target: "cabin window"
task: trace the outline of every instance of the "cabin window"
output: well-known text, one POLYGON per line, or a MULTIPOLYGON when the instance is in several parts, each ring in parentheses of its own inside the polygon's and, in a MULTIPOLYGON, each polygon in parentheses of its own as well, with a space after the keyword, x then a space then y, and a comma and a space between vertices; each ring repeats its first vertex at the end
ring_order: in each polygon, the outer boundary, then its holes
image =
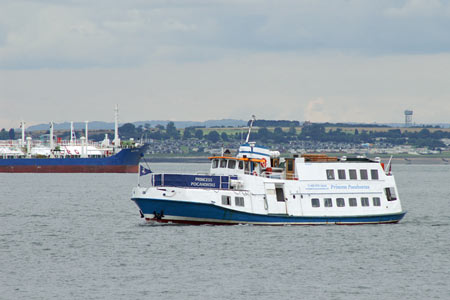
POLYGON ((283 188, 276 187, 276 191, 277 201, 280 202, 285 202, 284 193, 283 188))
POLYGON ((396 191, 395 193, 395 188, 393 187, 387 187, 389 188, 385 188, 385 190, 386 196, 388 201, 393 201, 397 200, 396 191))
POLYGON ((294 161, 290 159, 291 160, 287 160, 287 171, 288 171, 292 172, 294 169, 294 161))
POLYGON ((337 207, 345 207, 345 202, 344 198, 338 198, 337 197, 336 202, 337 207))
POLYGON ((311 202, 312 207, 320 207, 320 200, 317 198, 313 198, 312 197, 311 202))
POLYGON ((245 206, 244 203, 244 197, 235 197, 235 205, 238 206, 244 207, 245 206))
POLYGON ((243 161, 239 161, 238 163, 238 167, 241 171, 244 167, 244 162, 243 161))
POLYGON ((355 198, 349 198, 349 206, 352 207, 356 207, 357 205, 357 199, 355 198))
POLYGON ((334 206, 332 204, 332 199, 330 198, 325 198, 324 201, 324 206, 326 207, 330 207, 334 206))
POLYGON ((369 206, 369 198, 365 197, 362 197, 361 200, 361 206, 365 207, 369 206))
POLYGON ((231 205, 231 196, 222 195, 222 204, 225 205, 231 205))
POLYGON ((367 170, 363 169, 361 169, 360 172, 360 179, 362 180, 366 180, 368 179, 368 175, 367 170))
POLYGON ((330 180, 334 180, 335 178, 334 174, 334 170, 330 169, 329 169, 327 170, 326 171, 327 179, 330 180))
POLYGON ((350 169, 349 172, 349 178, 351 179, 355 179, 356 181, 357 177, 357 171, 354 169, 350 169))
POLYGON ((345 170, 341 170, 343 169, 339 170, 338 171, 338 178, 341 179, 346 179, 346 174, 345 170))
POLYGON ((379 178, 378 174, 378 170, 374 169, 372 169, 371 172, 371 179, 374 180, 378 180, 379 178))
POLYGON ((373 197, 373 206, 381 206, 380 198, 378 197, 373 197))
POLYGON ((218 159, 214 159, 212 164, 212 168, 217 168, 219 164, 219 163, 218 159))
POLYGON ((220 168, 226 168, 227 162, 227 160, 223 159, 220 161, 220 168))
POLYGON ((235 169, 236 165, 236 161, 234 160, 229 160, 228 164, 228 168, 231 169, 235 169))
POLYGON ((245 172, 246 174, 250 173, 249 164, 249 162, 247 161, 245 161, 245 172))

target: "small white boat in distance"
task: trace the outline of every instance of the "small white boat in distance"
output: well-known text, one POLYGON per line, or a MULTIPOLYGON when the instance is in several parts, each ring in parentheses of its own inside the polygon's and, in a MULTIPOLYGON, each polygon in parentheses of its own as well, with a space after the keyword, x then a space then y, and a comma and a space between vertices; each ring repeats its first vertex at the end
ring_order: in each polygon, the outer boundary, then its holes
POLYGON ((223 155, 210 157, 211 165, 209 175, 183 174, 158 174, 145 172, 146 168, 140 166, 141 175, 149 175, 142 178, 132 192, 132 199, 138 206, 142 217, 151 222, 197 224, 212 224, 229 225, 236 224, 281 225, 355 224, 398 223, 406 215, 402 208, 396 185, 389 161, 386 167, 379 159, 335 157, 331 157, 321 154, 311 154, 286 158, 281 158, 278 151, 272 151, 249 141, 250 129, 246 143, 241 145, 236 156, 223 155))

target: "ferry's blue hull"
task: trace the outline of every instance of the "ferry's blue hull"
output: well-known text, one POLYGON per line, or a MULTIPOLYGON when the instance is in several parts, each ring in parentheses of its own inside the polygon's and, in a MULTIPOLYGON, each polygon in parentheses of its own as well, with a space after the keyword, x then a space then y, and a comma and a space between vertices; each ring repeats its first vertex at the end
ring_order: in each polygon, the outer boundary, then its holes
POLYGON ((96 158, 26 158, 0 159, 0 172, 21 173, 107 173, 134 173, 138 171, 138 164, 141 157, 143 156, 146 146, 142 146, 142 147, 123 149, 116 154, 108 157, 96 158))
POLYGON ((228 209, 210 204, 197 203, 172 200, 151 199, 143 198, 131 198, 137 205, 145 216, 152 215, 152 218, 146 217, 146 221, 154 221, 166 223, 170 222, 175 223, 198 224, 218 224, 223 225, 244 224, 267 225, 308 225, 331 224, 363 224, 386 223, 396 223, 402 219, 406 212, 392 214, 357 216, 318 216, 314 217, 279 215, 266 215, 249 213, 228 209))

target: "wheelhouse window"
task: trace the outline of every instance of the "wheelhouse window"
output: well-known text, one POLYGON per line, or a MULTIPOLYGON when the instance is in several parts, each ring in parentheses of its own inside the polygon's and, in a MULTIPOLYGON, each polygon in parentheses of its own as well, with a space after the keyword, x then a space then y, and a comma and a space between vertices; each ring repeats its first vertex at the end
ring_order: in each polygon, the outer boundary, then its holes
POLYGON ((317 198, 313 198, 312 197, 311 202, 312 207, 320 207, 320 200, 317 198))
POLYGON ((345 170, 340 169, 339 171, 338 169, 338 178, 341 180, 346 179, 346 174, 345 170))
POLYGON ((349 178, 352 179, 357 179, 357 171, 354 169, 350 169, 349 172, 349 178))
POLYGON ((330 207, 334 206, 332 204, 332 199, 330 198, 325 198, 324 201, 324 206, 326 207, 330 207))
POLYGON ((393 201, 397 200, 396 191, 395 193, 395 188, 393 187, 387 187, 389 188, 385 188, 385 193, 388 201, 393 201))
POLYGON ((238 206, 244 207, 245 206, 244 201, 244 197, 235 197, 235 205, 238 206))
POLYGON ((286 161, 287 171, 292 172, 294 169, 294 160, 290 160, 292 159, 286 161))
POLYGON ((365 197, 362 197, 361 200, 361 206, 365 207, 369 206, 369 198, 365 197))
POLYGON ((220 162, 220 168, 226 168, 227 164, 227 160, 223 159, 221 159, 220 162))
POLYGON ((378 174, 378 170, 374 169, 372 169, 371 172, 371 179, 374 180, 378 180, 379 178, 378 174))
POLYGON ((373 202, 373 206, 381 206, 381 202, 379 197, 374 197, 372 198, 373 202))
POLYGON ((245 173, 248 174, 250 173, 250 169, 249 162, 247 161, 245 161, 245 173))
POLYGON ((231 205, 231 196, 222 195, 222 204, 225 205, 231 205))
POLYGON ((336 202, 337 207, 345 207, 345 202, 344 198, 338 198, 337 197, 336 202))
POLYGON ((212 163, 212 168, 218 168, 219 162, 219 160, 218 159, 214 159, 212 163))
POLYGON ((362 180, 366 180, 368 179, 368 175, 367 170, 363 169, 361 169, 360 172, 360 179, 362 180))
POLYGON ((238 167, 241 171, 244 167, 244 162, 243 161, 239 161, 238 163, 238 167))
POLYGON ((335 179, 334 170, 330 169, 326 170, 327 179, 329 180, 333 180, 335 179))
POLYGON ((228 164, 228 168, 231 169, 235 169, 236 165, 236 161, 234 160, 229 160, 228 164))
POLYGON ((352 207, 356 207, 357 205, 357 199, 355 198, 349 198, 349 206, 352 207))

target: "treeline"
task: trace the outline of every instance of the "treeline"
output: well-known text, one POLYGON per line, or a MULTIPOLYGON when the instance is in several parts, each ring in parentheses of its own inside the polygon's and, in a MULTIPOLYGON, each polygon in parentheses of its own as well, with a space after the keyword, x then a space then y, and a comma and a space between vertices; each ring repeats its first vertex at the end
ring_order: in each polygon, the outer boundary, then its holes
MULTIPOLYGON (((286 124, 282 122, 290 122, 291 125, 284 129, 280 126, 276 126, 272 131, 267 128, 276 124, 271 121, 259 120, 268 126, 257 125, 260 128, 252 131, 250 140, 266 144, 288 143, 297 140, 323 142, 356 144, 373 143, 383 143, 391 145, 412 145, 418 147, 427 147, 433 149, 445 147, 441 139, 446 138, 450 138, 450 132, 440 130, 436 130, 432 132, 428 129, 424 128, 419 131, 412 131, 396 129, 390 129, 386 131, 374 131, 362 129, 355 129, 349 132, 348 127, 345 132, 340 128, 326 130, 327 126, 329 129, 329 123, 305 123, 300 132, 297 132, 297 127, 295 121, 281 121, 277 124, 286 124)), ((244 140, 247 133, 240 130, 235 130, 228 128, 220 133, 213 128, 195 127, 188 127, 183 130, 177 129, 172 121, 165 126, 159 125, 152 127, 148 124, 136 126, 130 123, 126 123, 119 128, 119 133, 122 140, 133 138, 136 140, 144 139, 163 140, 171 139, 178 140, 186 140, 191 139, 206 140, 214 143, 222 141, 227 142, 236 141, 238 142, 244 140)), ((106 131, 102 133, 93 133, 89 135, 89 139, 95 141, 100 141, 104 139, 105 133, 109 133, 109 138, 113 138, 114 131, 106 131)), ((8 130, 2 129, 0 132, 0 139, 5 140, 9 139, 13 140, 17 137, 13 129, 8 130)), ((65 132, 57 135, 65 140, 70 138, 70 132, 65 132)))
POLYGON ((15 138, 15 132, 13 128, 11 128, 8 132, 4 127, 0 132, 0 140, 14 140, 15 138))
MULTIPOLYGON (((300 126, 300 122, 299 121, 279 120, 256 120, 253 125, 257 127, 298 127, 300 126)), ((249 126, 251 121, 248 121, 247 127, 248 126, 249 126)))
POLYGON ((440 140, 446 138, 450 138, 450 132, 439 130, 432 132, 425 128, 419 131, 402 131, 399 129, 393 129, 385 131, 372 131, 355 129, 353 133, 345 132, 340 128, 326 132, 324 124, 312 124, 308 126, 303 126, 301 134, 299 136, 300 139, 320 141, 323 142, 335 142, 352 143, 357 144, 382 142, 393 145, 412 145, 418 147, 428 147, 432 149, 443 147, 446 145, 440 140))
MULTIPOLYGON (((443 147, 446 145, 440 140, 446 138, 450 138, 450 132, 439 130, 432 132, 425 128, 419 131, 402 131, 399 129, 393 129, 385 131, 378 131, 360 130, 356 129, 352 132, 345 132, 340 128, 332 129, 327 131, 325 124, 311 123, 307 125, 303 126, 301 132, 297 133, 296 126, 291 126, 286 130, 276 126, 273 131, 261 126, 258 130, 252 131, 250 140, 268 144, 285 143, 297 140, 305 140, 323 142, 360 144, 381 142, 393 145, 412 145, 418 147, 428 147, 432 149, 443 147)), ((214 130, 210 130, 206 135, 203 128, 195 127, 188 127, 184 129, 183 133, 175 127, 174 122, 169 122, 166 127, 159 125, 154 128, 149 129, 141 126, 137 127, 132 124, 126 124, 118 129, 122 138, 145 138, 158 140, 173 139, 189 139, 193 138, 215 142, 241 141, 243 137, 242 132, 228 133, 224 132, 220 133, 214 130)))

